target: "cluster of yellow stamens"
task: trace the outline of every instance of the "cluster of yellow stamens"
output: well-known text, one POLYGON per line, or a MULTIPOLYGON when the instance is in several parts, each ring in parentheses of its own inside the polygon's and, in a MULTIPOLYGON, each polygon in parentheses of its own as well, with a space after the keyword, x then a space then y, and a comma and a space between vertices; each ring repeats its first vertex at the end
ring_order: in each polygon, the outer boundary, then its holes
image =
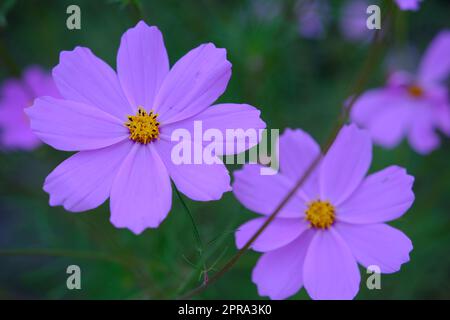
POLYGON ((335 208, 330 202, 326 201, 316 200, 309 203, 308 207, 305 213, 306 215, 306 219, 310 222, 311 226, 315 228, 326 229, 330 227, 334 223, 335 219, 335 208))
POLYGON ((148 113, 141 107, 139 106, 137 114, 133 116, 131 115, 128 116, 128 120, 125 124, 126 127, 128 127, 130 134, 130 139, 136 142, 143 144, 147 144, 159 138, 159 126, 160 124, 157 119, 158 114, 154 114, 152 110, 148 113))
POLYGON ((415 98, 419 98, 423 96, 424 92, 423 88, 417 85, 412 85, 408 87, 408 92, 411 96, 415 98))

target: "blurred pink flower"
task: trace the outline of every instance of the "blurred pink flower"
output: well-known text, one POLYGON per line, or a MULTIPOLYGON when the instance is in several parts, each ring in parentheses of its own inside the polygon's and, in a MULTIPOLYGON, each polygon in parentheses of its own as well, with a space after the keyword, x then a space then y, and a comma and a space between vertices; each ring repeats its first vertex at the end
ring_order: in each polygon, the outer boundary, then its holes
MULTIPOLYGON (((365 267, 377 265, 382 273, 392 273, 398 271, 403 263, 408 262, 413 243, 402 232, 384 223, 399 218, 410 208, 414 200, 412 188, 414 178, 406 173, 405 169, 395 166, 391 166, 366 177, 372 158, 372 145, 368 132, 351 125, 343 128, 315 171, 253 244, 252 249, 263 253, 253 270, 252 279, 257 286, 259 295, 268 296, 272 299, 286 299, 304 287, 312 299, 353 299, 359 290, 360 276, 357 263, 365 267)), ((242 248, 275 209, 320 152, 320 147, 308 134, 300 130, 287 129, 279 139, 280 171, 275 175, 260 175, 260 165, 245 165, 242 170, 236 171, 233 191, 238 200, 248 209, 263 215, 240 226, 236 233, 237 248, 242 248)))
POLYGON ((41 144, 40 140, 33 134, 29 126, 29 121, 24 112, 24 108, 29 107, 35 98, 42 95, 46 95, 56 97, 60 97, 50 75, 37 66, 32 66, 25 69, 22 79, 10 79, 6 80, 0 89, 0 148, 6 150, 13 150, 18 149, 27 150, 31 150, 37 147, 41 144))
POLYGON ((395 0, 395 1, 401 10, 409 10, 416 11, 419 9, 420 3, 423 0, 395 0))
POLYGON ((329 20, 329 12, 330 10, 328 2, 323 0, 300 0, 297 4, 296 8, 298 20, 298 28, 300 35, 306 38, 316 39, 324 37, 326 33, 326 26, 329 20))
MULTIPOLYGON (((74 212, 86 211, 97 207, 110 197, 111 223, 118 228, 128 228, 137 235, 147 228, 156 228, 166 217, 171 207, 172 195, 171 178, 178 189, 191 199, 201 201, 219 200, 223 193, 230 190, 230 179, 226 167, 220 160, 214 164, 175 164, 171 157, 172 148, 177 142, 171 142, 171 132, 182 127, 190 131, 195 120, 202 121, 203 129, 214 128, 222 132, 227 129, 265 128, 265 124, 259 117, 260 112, 252 106, 241 104, 222 104, 210 106, 225 90, 231 75, 231 63, 226 59, 226 50, 217 48, 212 44, 203 44, 187 53, 169 71, 169 62, 162 35, 158 28, 148 26, 141 21, 122 36, 117 58, 117 73, 86 48, 78 47, 72 51, 60 53, 60 62, 53 70, 54 81, 65 100, 47 97, 39 98, 31 108, 27 109, 32 129, 41 140, 57 149, 65 151, 80 151, 59 165, 45 180, 44 189, 50 196, 50 206, 63 205, 66 210, 74 212)), ((195 145, 199 141, 183 141, 195 145)))
POLYGON ((450 135, 450 107, 447 87, 443 81, 447 78, 450 72, 450 31, 446 30, 441 32, 432 42, 423 57, 416 75, 401 71, 393 73, 385 87, 367 91, 356 101, 351 114, 352 121, 369 130, 375 143, 379 144, 387 148, 391 148, 397 146, 403 138, 407 137, 413 149, 422 154, 427 154, 439 146, 440 140, 435 130, 438 129, 448 136, 450 135))
POLYGON ((366 12, 367 8, 370 4, 368 0, 352 0, 345 2, 341 10, 341 14, 339 24, 341 33, 346 39, 350 41, 354 41, 369 40, 371 36, 376 31, 368 29, 366 24, 368 16, 366 12))

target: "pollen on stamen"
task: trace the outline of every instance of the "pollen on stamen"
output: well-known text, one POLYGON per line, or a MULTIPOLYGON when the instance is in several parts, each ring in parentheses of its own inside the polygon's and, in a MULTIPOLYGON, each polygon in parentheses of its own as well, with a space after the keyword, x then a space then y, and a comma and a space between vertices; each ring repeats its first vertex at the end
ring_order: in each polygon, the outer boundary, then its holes
POLYGON ((333 205, 328 201, 315 200, 309 203, 307 210, 305 211, 306 219, 310 223, 311 227, 322 229, 327 229, 334 223, 335 219, 335 209, 333 205))
POLYGON ((130 134, 129 138, 134 141, 143 144, 147 144, 158 139, 160 134, 159 129, 160 124, 157 120, 158 114, 154 114, 153 111, 147 112, 143 107, 139 107, 136 115, 130 115, 127 117, 128 121, 124 124, 129 130, 130 134))
POLYGON ((423 88, 417 85, 412 85, 408 87, 408 92, 411 96, 415 98, 419 98, 423 96, 424 92, 423 88))

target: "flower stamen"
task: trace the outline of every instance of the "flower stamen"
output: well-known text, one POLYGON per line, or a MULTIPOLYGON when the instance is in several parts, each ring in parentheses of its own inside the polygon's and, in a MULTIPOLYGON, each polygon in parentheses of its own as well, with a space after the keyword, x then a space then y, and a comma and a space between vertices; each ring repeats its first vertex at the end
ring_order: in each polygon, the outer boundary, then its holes
POLYGON ((411 96, 415 98, 419 98, 423 96, 424 92, 423 88, 417 85, 412 85, 408 87, 408 92, 411 96))
POLYGON ((158 114, 154 114, 151 110, 148 114, 143 107, 139 107, 137 114, 133 116, 131 115, 128 116, 128 121, 124 124, 129 130, 130 134, 129 138, 134 141, 143 144, 147 144, 159 138, 159 126, 160 124, 157 120, 158 114))
POLYGON ((305 213, 306 214, 306 218, 310 223, 312 227, 322 229, 327 229, 334 223, 335 219, 335 209, 333 205, 328 201, 315 200, 309 203, 308 207, 305 213))

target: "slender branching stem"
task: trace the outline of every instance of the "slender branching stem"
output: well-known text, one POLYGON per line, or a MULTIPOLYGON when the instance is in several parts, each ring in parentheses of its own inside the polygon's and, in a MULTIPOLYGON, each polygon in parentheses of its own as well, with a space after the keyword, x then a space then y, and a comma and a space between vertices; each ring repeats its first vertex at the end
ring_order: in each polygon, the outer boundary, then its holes
MULTIPOLYGON (((322 155, 318 155, 312 162, 291 190, 282 200, 265 222, 246 243, 236 254, 231 257, 219 271, 209 278, 208 283, 204 283, 190 291, 180 297, 180 299, 189 299, 202 292, 229 271, 251 246, 261 234, 276 217, 282 209, 290 200, 298 190, 310 176, 314 171, 320 162, 322 155)), ((374 68, 377 64, 380 55, 382 42, 382 38, 381 30, 377 30, 374 36, 370 46, 368 55, 355 82, 355 85, 350 93, 351 99, 343 104, 341 115, 336 126, 326 144, 322 149, 324 154, 326 153, 334 141, 338 133, 348 120, 351 111, 353 106, 362 92, 374 68)), ((390 12, 392 12, 392 4, 390 9, 386 16, 390 18, 390 12)), ((384 23, 389 23, 388 19, 384 18, 384 23)), ((387 30, 383 28, 383 33, 387 30)))

